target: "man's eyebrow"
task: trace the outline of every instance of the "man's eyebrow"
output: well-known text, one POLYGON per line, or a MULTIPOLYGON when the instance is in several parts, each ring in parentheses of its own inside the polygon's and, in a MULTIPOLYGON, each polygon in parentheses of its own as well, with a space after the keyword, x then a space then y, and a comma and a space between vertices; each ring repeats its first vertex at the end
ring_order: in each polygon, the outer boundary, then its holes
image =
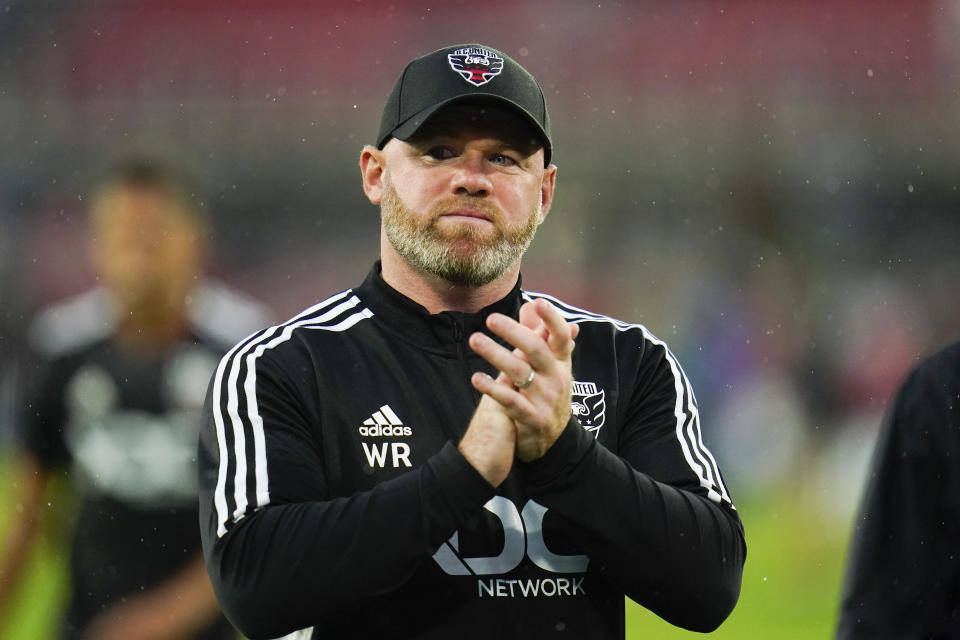
POLYGON ((542 143, 534 138, 514 138, 510 139, 500 139, 499 149, 506 149, 514 151, 528 157, 536 153, 543 146, 542 143))
POLYGON ((449 133, 438 130, 430 130, 425 128, 416 132, 411 136, 405 140, 406 143, 415 146, 424 146, 441 142, 453 140, 455 136, 449 133))

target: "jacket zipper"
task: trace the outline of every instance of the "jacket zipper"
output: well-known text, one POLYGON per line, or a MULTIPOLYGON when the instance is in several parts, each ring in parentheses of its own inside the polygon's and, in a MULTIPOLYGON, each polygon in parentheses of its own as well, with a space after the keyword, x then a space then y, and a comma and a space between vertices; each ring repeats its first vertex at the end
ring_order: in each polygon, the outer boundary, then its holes
MULTIPOLYGON (((450 316, 453 327, 453 336, 457 346, 457 352, 461 363, 467 374, 468 378, 473 372, 469 364, 469 359, 468 347, 465 343, 465 332, 459 320, 455 315, 450 316)), ((475 399, 479 401, 480 393, 470 385, 472 393, 475 399)))

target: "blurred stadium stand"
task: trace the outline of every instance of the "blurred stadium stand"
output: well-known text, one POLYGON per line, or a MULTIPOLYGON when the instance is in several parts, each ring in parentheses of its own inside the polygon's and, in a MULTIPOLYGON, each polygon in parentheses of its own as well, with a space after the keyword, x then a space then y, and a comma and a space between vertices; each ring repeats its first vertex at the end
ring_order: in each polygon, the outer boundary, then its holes
POLYGON ((676 350, 698 390, 707 439, 716 448, 737 496, 770 489, 799 476, 821 480, 804 484, 843 522, 849 519, 872 438, 891 391, 916 359, 960 333, 956 283, 960 277, 960 135, 956 69, 960 56, 960 5, 955 2, 591 2, 392 2, 161 0, 68 3, 19 0, 0 4, 0 250, 0 359, 12 361, 28 315, 39 306, 90 285, 79 234, 85 190, 102 163, 126 149, 160 145, 202 171, 219 247, 214 272, 272 305, 282 318, 330 292, 357 283, 376 254, 377 211, 362 198, 356 164, 361 145, 373 139, 382 101, 406 59, 453 42, 480 41, 503 49, 534 71, 550 95, 560 176, 556 205, 527 260, 525 285, 648 327, 676 350))

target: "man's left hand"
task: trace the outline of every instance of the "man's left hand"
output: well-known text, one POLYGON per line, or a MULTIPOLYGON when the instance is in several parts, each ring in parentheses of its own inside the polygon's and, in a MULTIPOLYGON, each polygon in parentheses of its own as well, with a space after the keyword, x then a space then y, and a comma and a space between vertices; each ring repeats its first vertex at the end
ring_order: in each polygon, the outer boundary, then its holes
POLYGON ((566 323, 553 306, 543 299, 526 303, 520 308, 519 322, 501 314, 491 314, 486 321, 490 330, 515 348, 512 352, 478 331, 470 337, 469 344, 472 349, 501 372, 496 380, 485 374, 474 374, 471 380, 475 388, 498 402, 514 422, 517 430, 516 454, 519 461, 528 462, 540 458, 553 444, 565 428, 571 413, 572 355, 580 326, 566 323))

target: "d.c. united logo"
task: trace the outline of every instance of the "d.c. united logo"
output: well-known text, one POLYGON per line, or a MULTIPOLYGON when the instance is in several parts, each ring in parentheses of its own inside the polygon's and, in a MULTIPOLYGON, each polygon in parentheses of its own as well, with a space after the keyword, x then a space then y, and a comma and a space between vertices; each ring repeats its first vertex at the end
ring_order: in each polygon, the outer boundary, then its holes
POLYGON ((504 63, 503 58, 495 51, 480 47, 469 47, 459 49, 447 55, 451 68, 459 74, 467 81, 477 86, 485 84, 501 73, 504 63))
POLYGON ((571 408, 572 413, 578 420, 583 428, 592 433, 596 439, 605 421, 605 393, 603 389, 599 389, 594 382, 587 382, 573 381, 572 385, 571 408))

